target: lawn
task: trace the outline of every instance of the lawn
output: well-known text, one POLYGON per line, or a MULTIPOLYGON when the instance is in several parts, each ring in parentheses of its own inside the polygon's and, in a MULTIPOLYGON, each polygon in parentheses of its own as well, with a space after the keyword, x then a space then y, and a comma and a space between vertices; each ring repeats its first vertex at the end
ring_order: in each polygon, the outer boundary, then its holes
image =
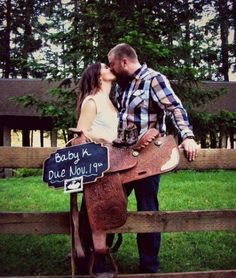
MULTIPOLYGON (((166 211, 236 208, 236 171, 208 171, 204 172, 190 171, 179 171, 175 173, 166 174, 162 178, 159 193, 160 209, 166 211)), ((236 268, 236 235, 232 232, 201 232, 183 233, 163 233, 160 254, 161 267, 159 272, 196 271, 205 270, 228 269, 236 268)), ((70 237, 65 235, 0 235, 0 275, 70 275, 70 262, 66 257, 70 249, 70 237)), ((69 211, 69 196, 62 191, 49 188, 41 180, 41 176, 30 176, 28 177, 16 177, 0 180, 0 211, 69 211)), ((120 272, 133 273, 138 272, 138 256, 136 246, 135 234, 125 234, 123 243, 118 253, 114 256, 118 264, 120 272)), ((129 210, 133 212, 136 208, 134 195, 129 197, 129 210)))

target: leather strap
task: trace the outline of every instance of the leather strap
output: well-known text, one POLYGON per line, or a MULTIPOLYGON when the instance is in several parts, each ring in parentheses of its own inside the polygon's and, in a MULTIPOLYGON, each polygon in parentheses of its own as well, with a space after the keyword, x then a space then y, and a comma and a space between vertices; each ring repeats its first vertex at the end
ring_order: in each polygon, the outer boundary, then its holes
POLYGON ((116 253, 121 245, 123 240, 122 234, 120 233, 117 234, 118 237, 114 245, 111 247, 111 251, 112 253, 116 253))
MULTIPOLYGON (((79 235, 79 216, 77 202, 77 193, 72 193, 71 196, 71 210, 72 226, 71 224, 73 230, 74 246, 76 252, 77 258, 81 257, 85 257, 85 255, 84 251, 82 247, 81 241, 79 235)), ((73 250, 72 251, 73 253, 73 250)))
POLYGON ((107 252, 106 239, 106 235, 105 231, 100 230, 98 231, 94 231, 92 234, 93 243, 95 252, 102 254, 106 254, 107 252))

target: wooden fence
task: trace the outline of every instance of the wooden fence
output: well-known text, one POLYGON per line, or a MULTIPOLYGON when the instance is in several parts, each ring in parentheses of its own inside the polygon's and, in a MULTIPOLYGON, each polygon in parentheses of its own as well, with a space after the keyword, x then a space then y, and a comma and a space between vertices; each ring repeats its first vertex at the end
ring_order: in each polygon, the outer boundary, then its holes
MULTIPOLYGON (((205 210, 189 211, 142 212, 128 213, 128 219, 122 227, 109 231, 117 233, 170 232, 177 232, 184 231, 188 232, 199 231, 236 231, 236 209, 225 209, 223 210, 205 210)), ((69 212, 65 212, 39 213, 35 212, 29 213, 17 212, 0 212, 0 234, 70 234, 70 221, 69 212)), ((58 148, 41 148, 19 147, 0 147, 0 168, 19 168, 23 167, 30 168, 41 168, 45 159, 58 148)), ((196 169, 200 170, 213 169, 236 169, 236 150, 230 149, 201 149, 197 160, 189 163, 184 156, 183 151, 181 151, 180 169, 196 169)), ((236 269, 231 270, 221 270, 198 272, 194 272, 147 274, 119 274, 118 277, 128 278, 135 277, 140 278, 147 277, 152 278, 156 277, 163 278, 176 277, 174 278, 187 277, 195 278, 214 277, 236 277, 236 269)), ((46 276, 49 278, 59 278, 59 276, 46 276)))

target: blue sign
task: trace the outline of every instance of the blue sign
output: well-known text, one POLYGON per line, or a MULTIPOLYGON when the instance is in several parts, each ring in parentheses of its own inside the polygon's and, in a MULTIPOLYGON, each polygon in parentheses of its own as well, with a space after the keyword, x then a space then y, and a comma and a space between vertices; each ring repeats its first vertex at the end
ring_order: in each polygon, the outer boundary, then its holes
POLYGON ((57 150, 58 151, 54 153, 44 162, 43 173, 43 181, 47 183, 50 186, 57 188, 67 186, 68 190, 70 189, 75 190, 70 192, 75 192, 78 186, 78 192, 80 188, 81 190, 83 184, 88 183, 94 182, 98 178, 103 176, 103 173, 109 169, 108 156, 108 149, 100 144, 92 142, 93 143, 88 143, 65 148, 57 150))

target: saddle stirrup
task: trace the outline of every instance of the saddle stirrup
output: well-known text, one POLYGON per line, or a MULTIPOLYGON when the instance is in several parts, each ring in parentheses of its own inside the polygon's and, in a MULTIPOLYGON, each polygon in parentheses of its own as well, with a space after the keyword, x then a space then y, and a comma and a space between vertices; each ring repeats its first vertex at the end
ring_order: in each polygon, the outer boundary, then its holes
POLYGON ((89 268, 89 273, 90 277, 97 278, 113 278, 117 277, 118 272, 118 268, 112 256, 109 248, 108 247, 105 251, 104 249, 104 253, 100 253, 93 251, 92 251, 90 259, 89 268), (94 268, 96 264, 96 260, 99 258, 97 257, 102 255, 109 260, 111 268, 111 270, 110 271, 100 272, 102 273, 94 271, 94 268))

